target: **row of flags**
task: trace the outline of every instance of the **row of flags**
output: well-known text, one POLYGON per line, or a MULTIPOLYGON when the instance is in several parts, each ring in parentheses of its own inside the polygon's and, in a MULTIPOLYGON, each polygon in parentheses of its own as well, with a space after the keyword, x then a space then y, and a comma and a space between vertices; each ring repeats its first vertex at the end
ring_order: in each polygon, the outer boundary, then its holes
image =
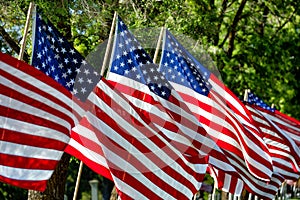
POLYGON ((244 189, 263 199, 273 199, 284 179, 296 181, 299 177, 300 135, 300 122, 269 107, 253 93, 248 93, 248 100, 243 102, 212 73, 187 51, 168 30, 164 30, 163 46, 160 63, 156 65, 119 16, 116 21, 115 35, 110 62, 106 77, 101 76, 38 10, 34 13, 32 65, 29 65, 4 54, 0 54, 1 87, 0 96, 0 180, 22 188, 44 191, 47 183, 63 153, 68 153, 81 160, 94 171, 114 181, 121 199, 191 199, 200 188, 206 173, 210 173, 219 189, 239 197, 244 189))

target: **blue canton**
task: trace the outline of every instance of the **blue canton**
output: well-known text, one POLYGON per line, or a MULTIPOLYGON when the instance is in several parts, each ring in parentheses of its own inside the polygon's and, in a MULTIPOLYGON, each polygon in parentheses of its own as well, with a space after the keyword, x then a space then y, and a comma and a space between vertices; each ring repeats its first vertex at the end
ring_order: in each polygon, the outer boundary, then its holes
POLYGON ((268 110, 272 112, 275 112, 275 108, 273 108, 268 105, 262 100, 254 94, 250 92, 248 94, 248 102, 249 104, 258 106, 264 109, 268 110))
POLYGON ((169 32, 170 31, 166 30, 165 40, 163 54, 161 59, 160 70, 166 78, 170 81, 190 88, 203 95, 208 95, 211 88, 211 84, 207 81, 210 75, 210 72, 194 59, 189 52, 185 50, 169 32))
POLYGON ((32 65, 36 68, 43 72, 47 75, 51 77, 62 85, 67 89, 74 95, 82 101, 84 101, 93 89, 100 79, 100 76, 94 69, 84 58, 56 29, 51 23, 48 19, 43 20, 41 15, 37 12, 36 15, 36 23, 34 39, 34 47, 32 57, 32 65))
POLYGON ((118 15, 117 33, 112 60, 110 72, 118 74, 139 82, 148 86, 151 91, 163 98, 168 99, 171 93, 170 86, 165 78, 158 70, 158 66, 154 64, 151 58, 141 46, 140 44, 127 27, 120 17, 118 15))

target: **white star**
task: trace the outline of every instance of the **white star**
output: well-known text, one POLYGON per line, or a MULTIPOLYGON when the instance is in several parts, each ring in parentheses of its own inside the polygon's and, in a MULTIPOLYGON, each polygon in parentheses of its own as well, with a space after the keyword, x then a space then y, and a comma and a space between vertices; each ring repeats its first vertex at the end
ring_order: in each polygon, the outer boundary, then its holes
POLYGON ((84 65, 86 65, 88 63, 84 60, 83 59, 81 63, 84 65))
POLYGON ((85 69, 84 72, 86 75, 90 74, 89 70, 87 69, 85 69))
POLYGON ((78 81, 81 85, 84 81, 82 77, 81 76, 78 80, 78 81))
POLYGON ((58 74, 57 76, 56 74, 54 79, 57 81, 59 80, 58 74))
POLYGON ((73 94, 77 95, 76 94, 78 93, 77 89, 73 88, 73 94))
POLYGON ((84 86, 82 89, 81 87, 81 92, 84 94, 86 92, 86 88, 84 86))
POLYGON ((91 79, 89 79, 86 81, 90 84, 92 84, 93 83, 91 79))
POLYGON ((66 79, 67 75, 67 73, 63 73, 62 76, 62 77, 66 79))

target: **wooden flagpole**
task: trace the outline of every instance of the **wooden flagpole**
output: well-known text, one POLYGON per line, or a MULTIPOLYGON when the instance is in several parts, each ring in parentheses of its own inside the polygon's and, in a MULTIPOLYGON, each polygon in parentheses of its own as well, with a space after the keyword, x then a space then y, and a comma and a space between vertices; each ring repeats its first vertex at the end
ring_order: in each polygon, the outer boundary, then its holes
POLYGON ((114 30, 116 18, 117 16, 117 12, 115 11, 113 19, 112 24, 110 31, 110 32, 107 44, 105 53, 103 62, 101 70, 101 74, 99 74, 103 76, 107 65, 109 52, 110 52, 111 43, 114 30))
POLYGON ((250 91, 250 89, 245 89, 244 97, 244 101, 247 102, 248 100, 248 94, 250 91))
MULTIPOLYGON (((110 32, 107 45, 102 66, 101 70, 101 74, 103 77, 105 71, 108 58, 109 52, 110 50, 112 37, 115 25, 115 21, 117 16, 117 12, 115 12, 114 15, 110 32)), ((80 165, 79 166, 77 178, 74 192, 73 196, 73 200, 76 200, 79 187, 79 185, 81 177, 83 167, 83 163, 84 162, 80 161, 80 165)))
POLYGON ((30 2, 28 11, 26 20, 26 24, 25 25, 23 37, 21 41, 21 46, 18 58, 19 60, 23 60, 24 50, 25 50, 26 42, 28 31, 29 23, 30 19, 34 4, 31 2, 30 2))
POLYGON ((79 167, 77 176, 75 188, 73 196, 73 200, 76 200, 78 192, 80 180, 82 172, 83 167, 83 163, 81 160, 79 167))
POLYGON ((157 58, 159 50, 159 48, 161 45, 161 43, 163 35, 165 29, 166 28, 162 27, 160 33, 157 44, 153 60, 153 63, 156 63, 157 58))

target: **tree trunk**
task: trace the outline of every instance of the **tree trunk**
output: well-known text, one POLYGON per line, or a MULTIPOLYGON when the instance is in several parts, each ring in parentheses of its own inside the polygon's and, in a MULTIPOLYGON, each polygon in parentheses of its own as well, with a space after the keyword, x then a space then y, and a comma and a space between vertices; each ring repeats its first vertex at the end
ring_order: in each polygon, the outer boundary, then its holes
POLYGON ((31 190, 28 191, 28 200, 63 200, 64 198, 65 190, 65 186, 67 175, 70 157, 70 155, 65 153, 64 153, 59 163, 51 177, 47 183, 47 187, 45 191, 43 192, 42 192, 31 190))

